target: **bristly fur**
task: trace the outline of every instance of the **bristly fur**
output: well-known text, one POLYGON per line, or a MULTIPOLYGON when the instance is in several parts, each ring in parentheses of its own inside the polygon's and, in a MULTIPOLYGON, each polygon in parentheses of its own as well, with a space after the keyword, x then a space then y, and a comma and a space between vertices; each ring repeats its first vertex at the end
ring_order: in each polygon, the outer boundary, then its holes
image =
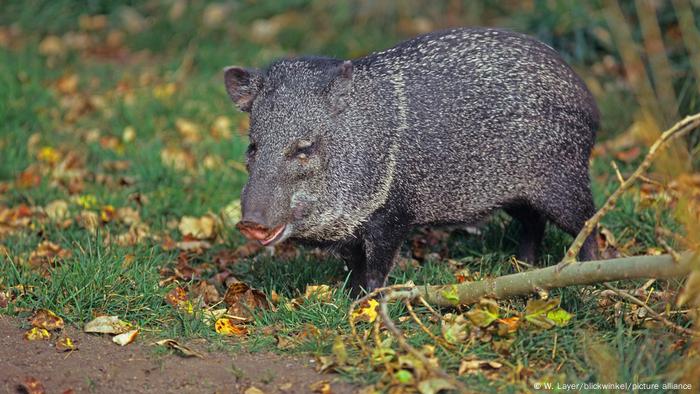
MULTIPOLYGON (((250 178, 242 195, 243 216, 271 227, 287 222, 290 238, 341 244, 351 269, 353 287, 373 288, 383 284, 403 239, 412 227, 423 225, 473 224, 502 208, 524 224, 519 257, 533 261, 548 219, 570 234, 576 234, 594 211, 587 164, 600 122, 596 103, 585 85, 552 48, 526 35, 490 28, 460 28, 426 34, 404 42, 393 48, 348 62, 331 58, 308 57, 279 60, 262 72, 262 87, 251 97, 251 141, 257 149, 249 158, 250 178), (295 159, 290 147, 300 140, 314 141, 314 151, 303 164, 295 159)), ((595 257, 595 244, 590 237, 582 250, 582 259, 595 257)), ((228 80, 226 86, 235 86, 241 79, 228 80)))

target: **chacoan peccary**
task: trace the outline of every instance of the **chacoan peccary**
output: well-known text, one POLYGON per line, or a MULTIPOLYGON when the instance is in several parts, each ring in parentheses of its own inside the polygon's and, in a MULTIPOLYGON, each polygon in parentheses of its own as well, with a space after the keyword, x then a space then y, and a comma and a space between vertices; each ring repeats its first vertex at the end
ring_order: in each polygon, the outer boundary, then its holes
MULTIPOLYGON (((353 291, 383 286, 403 240, 415 226, 475 224, 501 208, 522 224, 518 258, 532 262, 542 240, 547 219, 574 236, 594 213, 588 166, 599 120, 597 106, 586 86, 552 48, 526 35, 491 28, 458 28, 418 36, 387 50, 349 61, 320 57, 301 57, 276 61, 264 70, 229 67, 225 69, 225 87, 237 107, 250 113, 250 144, 247 151, 248 181, 242 193, 242 219, 238 226, 245 236, 268 245, 291 239, 336 246, 349 266, 353 291)), ((585 261, 597 255, 594 234, 585 243, 579 257, 585 261)))

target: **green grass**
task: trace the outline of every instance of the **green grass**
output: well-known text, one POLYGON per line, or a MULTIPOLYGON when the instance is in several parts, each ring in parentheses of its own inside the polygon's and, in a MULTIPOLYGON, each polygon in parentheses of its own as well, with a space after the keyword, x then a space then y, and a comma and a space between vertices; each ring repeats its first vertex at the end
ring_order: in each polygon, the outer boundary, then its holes
MULTIPOLYGON (((8 1, 0 12, 0 28, 15 25, 22 31, 10 48, 0 46, 0 181, 10 186, 0 197, 0 206, 13 207, 23 204, 38 208, 58 199, 69 201, 69 216, 74 218, 82 209, 72 198, 91 194, 97 201, 96 213, 104 205, 136 208, 153 234, 181 239, 173 225, 182 217, 216 213, 238 197, 246 176, 229 163, 242 161, 247 142, 241 123, 245 116, 232 108, 222 86, 220 71, 227 64, 260 66, 276 57, 296 53, 318 53, 342 57, 357 56, 389 45, 406 36, 398 22, 422 13, 415 8, 401 11, 383 3, 386 8, 363 15, 347 3, 332 5, 304 0, 286 2, 266 1, 252 7, 238 2, 222 26, 206 27, 201 22, 206 4, 197 2, 178 20, 169 19, 170 2, 151 2, 135 9, 147 18, 147 30, 127 33, 120 15, 127 2, 89 1, 83 8, 66 1, 8 1), (121 54, 105 58, 72 50, 52 59, 38 53, 38 46, 46 35, 80 31, 77 18, 83 13, 106 13, 110 28, 126 32, 121 54), (57 186, 47 169, 38 187, 15 188, 17 175, 37 162, 36 150, 51 146, 63 155, 77 151, 86 169, 83 190, 72 194, 63 186, 57 186), (79 76, 78 97, 90 97, 92 107, 75 119, 67 119, 66 96, 55 90, 56 80, 72 72, 79 76), (271 40, 263 43, 251 33, 256 21, 281 13, 292 20, 271 40), (184 147, 192 156, 196 168, 183 171, 167 167, 160 158, 165 147, 184 147), (198 143, 184 142, 175 125, 179 117, 198 124, 202 138, 198 143), (221 115, 231 121, 231 137, 223 140, 208 135, 211 124, 221 115), (109 172, 104 163, 124 159, 131 164, 125 171, 109 172), (107 186, 98 180, 105 175, 134 181, 125 185, 107 186), (207 155, 216 155, 224 164, 208 169, 201 166, 207 155), (134 142, 121 141, 126 126, 137 130, 134 142), (95 135, 117 141, 118 148, 105 147, 95 135), (166 98, 156 91, 171 83, 176 89, 166 98), (40 136, 36 147, 27 146, 33 134, 40 136)), ((207 337, 213 349, 270 350, 329 355, 335 335, 348 335, 347 311, 351 301, 342 290, 347 276, 338 258, 318 259, 308 249, 290 261, 260 255, 238 261, 231 269, 234 276, 269 295, 274 291, 288 300, 301 295, 309 284, 329 284, 335 289, 330 300, 306 299, 299 308, 260 312, 246 340, 227 341, 195 315, 189 315, 168 305, 163 298, 174 285, 159 286, 162 269, 175 267, 179 252, 164 249, 159 240, 147 240, 135 246, 121 246, 107 240, 127 230, 125 225, 113 222, 102 225, 95 235, 75 223, 63 229, 50 222, 37 222, 0 239, 9 254, 0 256, 0 291, 12 289, 19 297, 0 313, 25 317, 37 308, 49 308, 78 328, 98 314, 115 314, 159 337, 207 337), (28 267, 25 261, 42 240, 50 240, 73 253, 50 271, 49 278, 28 267), (321 331, 288 349, 278 349, 275 335, 294 337, 312 326, 321 331)), ((517 392, 531 389, 525 378, 565 383, 596 382, 612 369, 619 382, 667 382, 677 378, 671 365, 682 360, 684 348, 669 346, 680 338, 663 329, 632 327, 622 319, 630 305, 622 305, 621 315, 600 308, 589 288, 570 288, 551 292, 574 317, 565 327, 542 331, 518 330, 507 353, 495 352, 491 341, 479 339, 453 353, 436 350, 442 366, 454 372, 464 356, 501 360, 506 366, 496 379, 480 373, 462 377, 473 389, 486 392, 517 392), (521 369, 516 377, 507 372, 521 369)), ((517 272, 509 261, 516 248, 518 225, 501 213, 480 228, 481 236, 455 231, 446 241, 448 258, 461 262, 463 267, 487 277, 517 272)), ((561 21, 561 9, 539 22, 535 13, 515 16, 485 0, 480 12, 485 21, 538 34, 558 47, 582 72, 601 55, 585 44, 592 31, 585 24, 573 23, 563 36, 550 36, 561 21)), ((638 254, 656 246, 655 226, 680 231, 669 210, 642 207, 634 192, 624 197, 602 223, 617 236, 619 244, 635 241, 630 251, 638 254)), ((599 139, 609 139, 632 123, 635 101, 628 89, 612 89, 598 97, 604 126, 599 139), (631 108, 620 111, 620 103, 631 108)), ((454 282, 454 274, 445 261, 437 261, 394 271, 389 281, 440 284, 454 282)), ((232 229, 223 229, 222 242, 190 260, 193 267, 203 267, 201 279, 210 279, 218 270, 211 263, 219 251, 239 247, 244 240, 232 229)), ((594 159, 592 170, 596 203, 600 205, 616 186, 608 155, 594 159)), ((549 225, 541 264, 552 264, 561 258, 572 237, 549 225)), ((379 382, 382 373, 350 368, 342 373, 349 379, 361 383, 379 382)), ((433 342, 410 321, 399 324, 416 347, 433 342)), ((523 311, 524 298, 500 303, 504 310, 523 311)), ((426 11, 429 18, 439 19, 444 3, 426 11)), ((395 318, 407 315, 403 305, 390 309, 395 318)), ((624 174, 632 170, 637 162, 620 166, 624 174)), ((595 26, 602 23, 596 14, 587 15, 595 26)), ((104 41, 105 31, 88 34, 104 41)), ((687 95, 685 101, 697 106, 698 99, 687 95)), ((684 317, 675 317, 677 324, 688 325, 684 317)), ((415 307, 421 316, 428 318, 423 307, 415 307)), ((406 244, 401 255, 411 254, 406 244)))

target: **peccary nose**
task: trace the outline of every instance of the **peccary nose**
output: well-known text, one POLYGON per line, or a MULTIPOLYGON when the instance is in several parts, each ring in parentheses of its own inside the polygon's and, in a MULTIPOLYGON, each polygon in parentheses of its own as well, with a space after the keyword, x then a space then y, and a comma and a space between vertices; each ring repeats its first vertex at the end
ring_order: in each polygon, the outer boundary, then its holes
POLYGON ((247 238, 253 240, 263 240, 267 238, 269 233, 270 233, 270 229, 267 227, 258 223, 248 220, 244 220, 239 222, 236 226, 241 233, 247 238))

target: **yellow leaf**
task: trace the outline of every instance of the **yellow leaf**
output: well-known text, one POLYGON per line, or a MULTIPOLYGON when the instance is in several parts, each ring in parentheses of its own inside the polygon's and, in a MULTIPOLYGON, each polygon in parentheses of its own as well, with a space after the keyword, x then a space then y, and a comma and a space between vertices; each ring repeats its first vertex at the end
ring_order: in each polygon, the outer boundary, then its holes
POLYGON ((136 129, 132 126, 127 126, 123 131, 122 135, 122 139, 124 143, 129 143, 134 141, 136 137, 136 129))
POLYGON ((362 308, 353 311, 352 316, 353 321, 361 320, 362 321, 366 321, 371 323, 375 321, 378 314, 376 309, 379 304, 377 300, 371 299, 363 304, 362 308))
POLYGON ((232 319, 228 318, 219 318, 215 323, 215 331, 220 334, 227 336, 242 336, 247 334, 247 329, 243 326, 235 325, 232 319))
POLYGON ((31 341, 38 340, 45 340, 50 339, 51 335, 47 329, 37 327, 33 327, 24 334, 24 338, 27 340, 31 341))
POLYGON ((85 209, 89 209, 93 208, 97 206, 97 200, 95 196, 90 194, 80 196, 76 199, 76 203, 80 206, 85 209))
POLYGON ((225 224, 232 227, 241 220, 241 204, 239 199, 237 199, 232 201, 226 206, 222 209, 221 214, 223 218, 225 224))
POLYGON ((334 342, 332 348, 332 352, 335 357, 337 364, 341 366, 345 365, 347 363, 348 357, 347 351, 345 345, 345 339, 339 335, 335 337, 334 342))
POLYGON ((40 149, 37 155, 37 159, 46 163, 53 165, 60 161, 61 157, 60 153, 51 147, 44 147, 40 149))
POLYGON ((186 216, 181 218, 178 228, 183 236, 190 236, 196 239, 210 239, 215 237, 216 233, 216 221, 210 216, 205 216, 198 218, 186 216))

